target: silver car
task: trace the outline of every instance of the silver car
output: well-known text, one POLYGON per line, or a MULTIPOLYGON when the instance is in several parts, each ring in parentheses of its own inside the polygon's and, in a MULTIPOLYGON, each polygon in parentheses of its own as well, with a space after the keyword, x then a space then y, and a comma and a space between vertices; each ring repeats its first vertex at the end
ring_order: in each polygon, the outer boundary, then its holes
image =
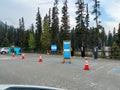
POLYGON ((0 49, 0 53, 3 54, 7 54, 9 50, 9 47, 3 47, 1 48, 0 49))

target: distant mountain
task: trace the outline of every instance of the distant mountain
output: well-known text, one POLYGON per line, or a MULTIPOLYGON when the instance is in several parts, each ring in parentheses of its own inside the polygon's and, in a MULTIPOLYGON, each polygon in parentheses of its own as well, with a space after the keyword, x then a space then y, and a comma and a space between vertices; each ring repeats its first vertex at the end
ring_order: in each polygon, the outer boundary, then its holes
POLYGON ((0 26, 4 27, 5 25, 1 20, 0 22, 0 26))
MULTIPOLYGON (((2 21, 0 21, 0 26, 4 28, 5 27, 5 23, 2 21)), ((12 26, 9 25, 7 25, 7 29, 8 29, 12 26)), ((13 25, 12 27, 15 29, 13 25)))

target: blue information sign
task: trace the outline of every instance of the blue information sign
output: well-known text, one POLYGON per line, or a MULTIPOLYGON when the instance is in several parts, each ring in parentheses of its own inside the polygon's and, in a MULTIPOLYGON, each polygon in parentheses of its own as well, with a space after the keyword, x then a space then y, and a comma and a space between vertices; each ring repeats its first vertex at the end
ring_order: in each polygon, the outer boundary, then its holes
POLYGON ((64 41, 63 43, 64 55, 64 59, 70 59, 71 55, 71 50, 70 52, 71 47, 70 43, 71 45, 70 41, 64 41))
POLYGON ((52 44, 51 47, 51 51, 53 52, 57 52, 57 45, 56 44, 52 44))

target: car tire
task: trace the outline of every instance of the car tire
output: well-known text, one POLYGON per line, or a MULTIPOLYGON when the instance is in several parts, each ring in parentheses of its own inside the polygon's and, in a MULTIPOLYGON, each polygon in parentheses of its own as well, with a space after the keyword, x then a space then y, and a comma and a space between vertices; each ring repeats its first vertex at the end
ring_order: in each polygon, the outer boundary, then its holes
POLYGON ((7 53, 4 51, 1 53, 4 55, 7 53))

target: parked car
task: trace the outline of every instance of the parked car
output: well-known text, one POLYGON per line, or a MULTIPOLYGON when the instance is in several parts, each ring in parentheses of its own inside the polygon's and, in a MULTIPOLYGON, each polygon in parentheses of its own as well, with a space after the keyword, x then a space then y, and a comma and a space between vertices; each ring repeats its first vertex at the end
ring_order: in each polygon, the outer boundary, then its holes
POLYGON ((2 47, 0 50, 0 54, 7 54, 9 50, 9 47, 2 47))

